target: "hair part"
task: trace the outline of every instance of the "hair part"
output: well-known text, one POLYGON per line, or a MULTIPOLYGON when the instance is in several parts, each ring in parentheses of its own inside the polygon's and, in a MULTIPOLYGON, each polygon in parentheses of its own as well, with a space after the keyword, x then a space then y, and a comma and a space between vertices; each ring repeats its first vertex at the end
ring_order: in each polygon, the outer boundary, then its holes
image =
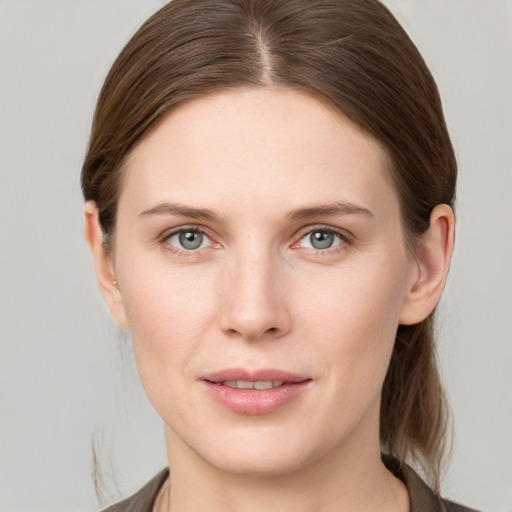
MULTIPOLYGON (((134 145, 155 121, 181 103, 227 89, 249 87, 285 87, 310 95, 342 114, 381 144, 389 160, 390 173, 399 195, 403 227, 412 248, 427 230, 433 208, 442 202, 453 207, 455 195, 456 162, 442 111, 440 96, 433 78, 416 47, 390 12, 377 0, 191 0, 173 0, 150 18, 127 44, 112 67, 99 96, 88 150, 82 172, 82 187, 85 200, 95 200, 107 242, 111 244, 115 235, 116 209, 122 188, 125 163, 134 145)), ((399 327, 390 366, 383 386, 381 414, 381 441, 386 450, 403 462, 408 458, 419 461, 437 491, 447 423, 447 409, 437 365, 433 329, 434 321, 432 315, 420 324, 399 327)))

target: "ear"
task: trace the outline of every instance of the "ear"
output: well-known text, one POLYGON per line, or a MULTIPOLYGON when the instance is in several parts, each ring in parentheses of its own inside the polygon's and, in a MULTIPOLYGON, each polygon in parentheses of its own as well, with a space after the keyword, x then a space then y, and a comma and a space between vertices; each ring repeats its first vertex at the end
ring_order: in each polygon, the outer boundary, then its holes
POLYGON ((429 229, 423 236, 419 243, 415 257, 416 263, 416 268, 413 272, 409 283, 406 297, 400 314, 399 323, 403 325, 411 325, 421 322, 431 314, 440 299, 445 283, 454 244, 454 226, 455 222, 453 210, 447 204, 439 204, 431 212, 429 229))
POLYGON ((85 222, 84 229, 85 238, 91 252, 96 276, 100 291, 112 315, 120 327, 127 329, 127 322, 124 305, 120 289, 116 279, 114 264, 104 240, 103 232, 99 220, 99 213, 95 201, 87 201, 84 208, 84 218, 85 222))

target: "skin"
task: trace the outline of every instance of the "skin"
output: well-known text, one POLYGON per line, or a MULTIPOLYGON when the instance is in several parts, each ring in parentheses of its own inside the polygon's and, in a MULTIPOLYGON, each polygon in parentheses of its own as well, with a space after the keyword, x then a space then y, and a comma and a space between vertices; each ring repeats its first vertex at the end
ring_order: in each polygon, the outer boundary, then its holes
POLYGON ((453 214, 447 205, 439 205, 432 213, 430 228, 413 255, 406 246, 400 215, 399 200, 388 171, 385 154, 377 142, 312 98, 287 89, 259 88, 219 93, 182 105, 164 117, 139 141, 128 160, 119 204, 115 243, 108 255, 103 248, 96 206, 90 202, 85 205, 85 228, 102 294, 119 325, 130 331, 139 375, 149 398, 164 422, 173 485, 162 490, 155 510, 243 510, 320 511, 409 510, 406 488, 386 470, 380 459, 379 428, 380 396, 398 325, 420 322, 434 309, 443 288, 453 244, 453 214), (205 390, 201 379, 210 372, 236 367, 251 369, 278 368, 312 379, 307 388, 297 399, 272 413, 257 415, 238 414, 215 402, 205 390), (205 234, 200 248, 190 251, 180 246, 178 228, 193 228, 205 234), (311 233, 332 237, 332 246, 319 249, 312 246, 311 233), (209 218, 163 206, 170 204, 209 211, 213 216, 209 218))

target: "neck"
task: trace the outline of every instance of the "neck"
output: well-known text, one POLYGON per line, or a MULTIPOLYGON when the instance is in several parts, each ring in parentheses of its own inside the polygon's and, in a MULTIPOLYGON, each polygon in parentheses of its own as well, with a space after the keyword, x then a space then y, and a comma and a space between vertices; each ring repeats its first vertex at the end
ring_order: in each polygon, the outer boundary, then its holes
POLYGON ((409 512, 409 498, 405 486, 386 469, 381 460, 379 440, 358 450, 349 445, 335 448, 323 456, 304 466, 289 472, 270 476, 235 474, 214 467, 202 459, 179 440, 168 428, 166 432, 170 465, 170 485, 162 491, 167 495, 160 501, 167 504, 162 510, 176 512, 222 512, 274 510, 300 512, 364 512, 376 510, 383 512, 409 512))

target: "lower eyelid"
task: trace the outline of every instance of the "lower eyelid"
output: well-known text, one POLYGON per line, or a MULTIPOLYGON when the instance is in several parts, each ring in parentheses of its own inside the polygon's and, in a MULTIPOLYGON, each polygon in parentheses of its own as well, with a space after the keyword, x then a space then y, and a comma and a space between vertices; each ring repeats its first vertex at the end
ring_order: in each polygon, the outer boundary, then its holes
MULTIPOLYGON (((180 235, 183 233, 196 233, 194 234, 202 235, 203 239, 200 247, 198 247, 195 249, 190 249, 180 248, 186 251, 198 250, 207 246, 203 247, 203 243, 211 242, 211 238, 207 234, 200 230, 194 229, 181 229, 170 233, 170 234, 165 237, 165 241, 174 246, 175 245, 168 242, 170 239, 180 235)), ((177 246, 177 244, 176 247, 181 248, 177 246)))
POLYGON ((206 250, 211 249, 217 249, 222 247, 220 243, 216 241, 215 237, 207 230, 199 226, 188 226, 186 225, 167 230, 157 240, 164 250, 178 257, 186 257, 190 258, 197 257, 206 250), (187 249, 181 246, 179 243, 175 244, 169 243, 169 239, 184 232, 195 232, 203 235, 204 239, 203 245, 195 249, 187 249))
MULTIPOLYGON (((175 254, 191 257, 196 253, 205 249, 212 248, 220 248, 221 244, 215 241, 213 237, 206 232, 206 230, 192 226, 185 226, 173 229, 166 232, 158 238, 164 249, 175 254), (195 249, 187 249, 176 244, 170 244, 169 239, 184 232, 195 232, 203 235, 207 242, 205 246, 201 246, 195 249)), ((345 231, 339 231, 330 227, 324 227, 320 226, 302 233, 291 246, 292 250, 300 248, 318 253, 331 253, 345 249, 348 245, 352 244, 353 236, 345 231), (314 247, 304 247, 300 245, 300 241, 316 232, 321 232, 331 234, 338 238, 335 245, 323 249, 319 249, 314 247)))
POLYGON ((343 244, 349 244, 353 238, 349 234, 345 232, 341 232, 332 228, 326 227, 320 227, 315 229, 311 229, 301 235, 297 240, 291 247, 297 247, 302 240, 316 232, 326 233, 331 234, 337 237, 340 241, 335 245, 325 249, 317 249, 313 247, 307 247, 307 249, 311 249, 316 251, 325 252, 334 249, 343 244))

